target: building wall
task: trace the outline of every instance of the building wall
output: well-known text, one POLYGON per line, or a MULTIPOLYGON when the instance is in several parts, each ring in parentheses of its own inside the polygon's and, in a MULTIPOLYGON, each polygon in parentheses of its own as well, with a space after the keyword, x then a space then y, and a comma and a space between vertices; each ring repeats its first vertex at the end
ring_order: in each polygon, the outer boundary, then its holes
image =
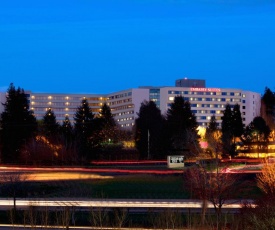
MULTIPOLYGON (((255 116, 260 116, 261 100, 261 94, 248 91, 243 91, 240 89, 214 88, 196 87, 140 87, 107 94, 62 94, 40 93, 34 93, 26 90, 30 103, 30 107, 38 120, 42 119, 47 109, 52 108, 56 116, 57 120, 61 125, 66 115, 68 115, 72 124, 75 112, 80 105, 83 98, 87 99, 94 114, 98 114, 103 103, 106 102, 110 107, 117 123, 124 128, 132 128, 138 115, 141 103, 145 100, 147 101, 151 100, 155 102, 164 116, 176 96, 182 96, 190 102, 191 108, 197 119, 199 125, 206 126, 213 114, 214 114, 219 125, 221 125, 221 119, 223 115, 223 111, 227 103, 233 106, 238 103, 242 114, 244 124, 247 125, 252 121, 255 116)), ((5 100, 5 93, 1 93, 0 98, 3 103, 5 100)))
POLYGON ((107 98, 107 103, 110 107, 114 116, 115 119, 120 126, 120 127, 127 128, 131 128, 134 126, 135 120, 141 104, 144 100, 149 100, 149 90, 147 89, 128 89, 130 90, 126 90, 117 92, 110 94, 108 94, 107 98))
POLYGON ((223 112, 227 103, 233 107, 235 104, 239 104, 244 124, 247 125, 252 121, 254 117, 253 114, 258 115, 260 112, 260 94, 246 91, 244 93, 242 90, 238 89, 212 88, 198 88, 176 87, 165 87, 160 89, 160 107, 161 111, 165 114, 167 110, 170 106, 176 96, 182 96, 189 101, 191 105, 191 109, 195 115, 200 126, 206 126, 210 119, 213 114, 214 114, 219 125, 221 125, 222 120, 223 112))
POLYGON ((175 85, 177 87, 197 87, 204 88, 206 87, 205 80, 199 79, 193 79, 183 78, 185 79, 180 79, 176 80, 175 85))
POLYGON ((260 116, 261 116, 261 95, 258 93, 253 92, 249 91, 243 91, 242 94, 243 94, 242 101, 242 114, 246 120, 245 119, 245 124, 248 125, 255 117, 260 116))
POLYGON ((42 120, 48 108, 50 108, 55 112, 57 122, 62 123, 66 115, 68 115, 71 122, 73 122, 73 118, 77 108, 81 105, 81 101, 85 98, 87 99, 91 108, 93 113, 97 114, 102 104, 106 101, 106 97, 104 95, 88 94, 63 94, 41 93, 36 93, 28 92, 29 95, 30 107, 34 112, 34 114, 38 120, 42 120))
POLYGON ((81 101, 86 98, 92 111, 96 115, 98 115, 101 107, 105 102, 109 105, 114 116, 114 118, 121 127, 126 128, 131 128, 134 124, 135 119, 136 115, 139 110, 141 102, 145 100, 149 101, 149 91, 144 89, 130 89, 108 94, 62 94, 40 93, 33 93, 29 91, 27 95, 29 95, 30 107, 34 112, 34 114, 38 120, 42 120, 44 115, 48 108, 51 108, 55 113, 57 122, 62 123, 66 115, 68 115, 72 123, 77 108, 81 105, 81 101))

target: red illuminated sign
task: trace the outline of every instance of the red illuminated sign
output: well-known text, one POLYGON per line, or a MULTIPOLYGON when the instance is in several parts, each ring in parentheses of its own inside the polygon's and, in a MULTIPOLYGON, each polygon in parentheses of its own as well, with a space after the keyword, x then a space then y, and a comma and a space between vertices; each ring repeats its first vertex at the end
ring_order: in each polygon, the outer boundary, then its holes
POLYGON ((221 92, 221 89, 219 88, 190 88, 191 91, 208 92, 221 92))

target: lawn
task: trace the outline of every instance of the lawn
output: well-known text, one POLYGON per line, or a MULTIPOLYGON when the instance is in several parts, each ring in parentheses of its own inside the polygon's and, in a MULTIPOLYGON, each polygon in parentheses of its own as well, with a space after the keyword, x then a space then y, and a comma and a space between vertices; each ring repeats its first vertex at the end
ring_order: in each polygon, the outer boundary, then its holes
POLYGON ((78 197, 101 198, 125 198, 132 199, 130 198, 147 199, 186 199, 190 196, 183 187, 182 175, 158 175, 138 174, 136 175, 122 175, 104 178, 86 179, 61 180, 45 181, 40 181, 24 182, 27 190, 30 190, 29 196, 33 197, 37 196, 50 197, 78 197))
MULTIPOLYGON (((59 180, 38 180, 22 182, 21 186, 18 186, 18 197, 49 197, 51 198, 60 197, 91 198, 138 199, 184 199, 195 198, 190 196, 183 184, 183 177, 181 174, 169 175, 134 174, 128 175, 103 176, 103 175, 85 173, 81 173, 76 176, 72 173, 65 174, 65 173, 59 174, 58 172, 59 180)), ((245 183, 249 186, 238 194, 236 194, 236 198, 253 199, 260 195, 260 190, 256 187, 255 176, 248 174, 242 176, 241 183, 245 183)), ((6 192, 2 188, 1 195, 3 197, 10 197, 11 191, 6 192)))
MULTIPOLYGON (((184 188, 183 175, 179 170, 174 171, 166 166, 157 164, 158 165, 116 165, 106 167, 100 166, 93 167, 93 169, 105 169, 111 171, 105 172, 86 171, 82 169, 70 171, 62 170, 44 171, 26 172, 26 180, 22 182, 20 186, 17 186, 17 197, 24 197, 73 197, 79 198, 84 197, 89 198, 140 199, 184 199, 195 198, 190 196, 187 188, 184 188), (130 170, 135 173, 115 173, 111 170, 115 168, 130 170), (144 173, 144 170, 156 170, 162 172, 169 172, 174 174, 144 173)), ((244 183, 247 185, 245 189, 236 195, 236 198, 253 199, 261 195, 260 190, 256 187, 255 174, 242 174, 240 184, 244 183)), ((12 192, 8 186, 0 191, 2 197, 9 197, 12 192)))

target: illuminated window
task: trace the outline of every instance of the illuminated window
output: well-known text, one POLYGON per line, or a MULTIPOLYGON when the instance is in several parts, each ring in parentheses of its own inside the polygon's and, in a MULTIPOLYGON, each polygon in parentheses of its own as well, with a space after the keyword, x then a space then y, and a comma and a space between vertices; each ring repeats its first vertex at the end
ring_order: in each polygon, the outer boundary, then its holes
POLYGON ((174 97, 169 97, 169 101, 174 101, 174 97))

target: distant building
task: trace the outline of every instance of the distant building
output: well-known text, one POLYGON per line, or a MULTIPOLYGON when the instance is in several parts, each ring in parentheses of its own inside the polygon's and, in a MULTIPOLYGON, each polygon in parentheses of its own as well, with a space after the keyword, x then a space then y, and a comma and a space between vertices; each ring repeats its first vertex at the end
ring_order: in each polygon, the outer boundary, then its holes
POLYGON ((205 82, 205 80, 197 79, 193 79, 183 78, 185 79, 180 79, 176 80, 175 86, 178 87, 189 87, 198 88, 196 87, 200 88, 204 88, 206 87, 205 82))
MULTIPOLYGON (((58 122, 61 124, 67 114, 73 123, 73 117, 83 98, 87 99, 91 108, 93 113, 98 114, 104 102, 109 105, 116 121, 123 128, 129 128, 133 127, 136 118, 139 111, 140 106, 143 101, 154 101, 164 115, 173 102, 175 97, 182 96, 190 102, 192 111, 195 115, 200 126, 206 126, 212 115, 215 115, 217 121, 220 126, 221 120, 226 104, 230 104, 233 109, 234 104, 239 104, 244 124, 248 125, 256 116, 260 116, 261 104, 261 94, 249 91, 244 91, 240 89, 218 88, 207 88, 204 80, 184 79, 180 79, 176 81, 176 86, 167 86, 157 87, 151 86, 128 89, 108 94, 74 94, 38 93, 26 91, 30 106, 38 120, 42 119, 47 109, 51 107, 56 116, 58 122)), ((5 102, 5 97, 1 96, 1 101, 5 102)))

